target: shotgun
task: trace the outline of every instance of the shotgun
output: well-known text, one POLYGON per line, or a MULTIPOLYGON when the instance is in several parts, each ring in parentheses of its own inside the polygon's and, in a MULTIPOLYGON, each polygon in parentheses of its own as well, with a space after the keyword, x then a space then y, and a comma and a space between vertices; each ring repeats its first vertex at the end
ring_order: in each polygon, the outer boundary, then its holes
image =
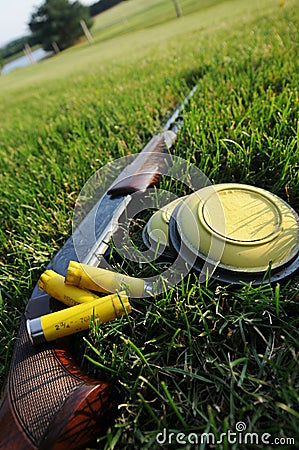
MULTIPOLYGON (((26 307, 20 326, 2 399, 0 410, 0 449, 15 450, 62 450, 83 449, 106 431, 116 417, 118 401, 114 387, 108 383, 90 377, 81 371, 74 357, 71 341, 66 338, 38 346, 33 346, 26 329, 26 322, 61 308, 56 300, 40 290, 36 285, 26 307)), ((132 193, 145 190, 151 186, 157 185, 164 171, 162 154, 168 152, 177 138, 177 133, 182 125, 181 113, 196 89, 196 85, 167 122, 160 133, 154 135, 132 163, 122 171, 95 206, 100 202, 101 219, 96 226, 96 246, 80 248, 80 256, 85 255, 82 262, 101 267, 101 258, 107 250, 107 243, 117 231, 117 226, 111 226, 111 218, 117 219, 124 213, 132 193), (155 154, 159 154, 161 158, 155 158, 155 154)), ((78 261, 78 254, 74 241, 78 242, 78 237, 84 228, 84 220, 58 252, 47 268, 65 276, 70 261, 78 261)), ((94 207, 86 217, 87 223, 94 212, 94 207)))

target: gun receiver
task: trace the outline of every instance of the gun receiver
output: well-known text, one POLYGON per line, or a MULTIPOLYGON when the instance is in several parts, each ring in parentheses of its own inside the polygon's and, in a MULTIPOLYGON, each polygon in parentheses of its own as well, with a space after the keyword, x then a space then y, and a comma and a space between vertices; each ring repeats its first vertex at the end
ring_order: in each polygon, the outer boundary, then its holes
MULTIPOLYGON (((110 426, 116 413, 118 403, 113 386, 99 380, 92 379, 82 372, 73 358, 68 339, 64 338, 51 344, 33 347, 26 329, 26 321, 54 311, 57 307, 57 302, 41 291, 36 286, 28 303, 18 334, 0 411, 0 450, 76 450, 83 449, 110 426)), ((121 216, 128 194, 133 192, 143 190, 158 182, 163 170, 163 163, 157 162, 161 157, 156 160, 153 154, 168 151, 176 138, 175 125, 184 106, 194 92, 194 88, 184 102, 175 112, 162 133, 155 135, 135 160, 120 174, 102 200, 101 206, 104 210, 96 234, 99 238, 97 242, 97 257, 93 259, 93 248, 86 248, 85 263, 99 265, 98 255, 105 253, 99 250, 104 235, 106 240, 116 231, 108 224, 118 207, 121 216)), ((70 261, 78 261, 72 235, 47 267, 65 276, 70 261)))

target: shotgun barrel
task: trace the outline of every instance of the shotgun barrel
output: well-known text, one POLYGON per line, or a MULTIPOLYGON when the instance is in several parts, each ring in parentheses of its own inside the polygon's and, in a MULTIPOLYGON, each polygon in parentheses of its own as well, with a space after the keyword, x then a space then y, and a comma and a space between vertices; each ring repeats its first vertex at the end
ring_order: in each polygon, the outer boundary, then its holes
MULTIPOLYGON (((26 322, 61 308, 56 300, 44 293, 36 286, 28 303, 21 323, 14 350, 11 364, 0 409, 0 450, 76 450, 83 449, 110 426, 115 417, 118 402, 114 387, 107 383, 91 378, 81 371, 73 355, 70 341, 65 338, 36 347, 33 346, 26 330, 26 322)), ((114 219, 116 210, 120 217, 132 192, 145 190, 150 186, 157 184, 164 169, 160 158, 155 159, 155 153, 168 152, 176 139, 176 133, 181 125, 180 113, 195 91, 194 87, 183 103, 173 114, 159 134, 155 135, 133 162, 122 172, 101 200, 102 219, 97 225, 97 254, 94 258, 94 249, 86 247, 84 261, 79 261, 91 265, 99 265, 99 253, 104 255, 107 240, 112 237, 116 230, 109 224, 113 215, 114 219)), ((78 261, 73 234, 56 255, 47 268, 65 276, 70 261, 78 261)), ((80 233, 80 228, 74 233, 80 233)))

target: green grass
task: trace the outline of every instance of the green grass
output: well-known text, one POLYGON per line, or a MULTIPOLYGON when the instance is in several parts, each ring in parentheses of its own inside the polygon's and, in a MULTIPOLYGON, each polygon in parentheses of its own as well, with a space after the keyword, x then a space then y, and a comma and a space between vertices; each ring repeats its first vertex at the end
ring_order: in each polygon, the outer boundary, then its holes
MULTIPOLYGON (((270 190, 299 210, 298 145, 298 1, 287 0, 282 8, 278 0, 211 1, 181 0, 184 16, 177 20, 171 0, 131 0, 97 17, 94 27, 94 46, 83 43, 39 64, 0 77, 0 184, 2 196, 0 200, 1 374, 2 382, 7 371, 20 318, 35 283, 54 253, 70 234, 73 207, 80 190, 91 175, 107 162, 129 153, 138 152, 159 128, 162 121, 197 81, 198 89, 184 115, 184 126, 175 147, 175 154, 195 164, 215 183, 231 181, 250 184, 270 190)), ((214 433, 216 437, 229 430, 234 432, 237 421, 246 422, 248 432, 270 433, 272 437, 294 437, 299 442, 298 424, 299 274, 280 286, 243 287, 221 286, 214 281, 200 287, 193 273, 181 285, 155 298, 131 301, 134 309, 131 316, 99 327, 95 325, 87 339, 95 351, 79 337, 89 359, 83 364, 91 373, 116 384, 121 400, 118 418, 107 435, 99 439, 98 448, 158 448, 155 436, 165 428, 173 432, 214 433)), ((279 448, 275 445, 253 446, 226 442, 216 449, 279 448)), ((144 275, 144 269, 129 263, 120 269, 139 276, 144 275)), ((173 444, 172 448, 193 448, 187 445, 173 444)), ((165 180, 163 186, 175 188, 165 180)))

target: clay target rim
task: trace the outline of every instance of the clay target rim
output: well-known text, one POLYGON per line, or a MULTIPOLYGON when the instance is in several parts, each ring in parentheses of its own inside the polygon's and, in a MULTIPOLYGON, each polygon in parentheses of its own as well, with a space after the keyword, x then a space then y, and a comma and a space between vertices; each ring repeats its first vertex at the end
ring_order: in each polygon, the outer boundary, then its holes
POLYGON ((268 269, 271 260, 272 270, 277 270, 292 262, 299 255, 299 217, 295 210, 286 202, 276 195, 263 189, 248 185, 235 183, 224 183, 204 188, 190 195, 180 207, 176 209, 175 215, 177 224, 176 229, 185 246, 189 247, 190 253, 205 261, 209 261, 208 256, 214 238, 223 244, 222 255, 218 264, 220 269, 245 273, 265 273, 268 269), (212 196, 217 199, 218 205, 214 205, 214 209, 210 209, 211 222, 215 221, 216 227, 221 223, 230 230, 238 230, 239 239, 232 239, 228 230, 227 236, 211 229, 203 220, 202 216, 198 211, 203 209, 212 196), (230 217, 231 203, 227 206, 221 199, 221 195, 233 197, 236 192, 236 202, 245 195, 245 200, 248 195, 250 200, 258 198, 258 206, 253 205, 255 216, 258 220, 259 228, 257 232, 259 236, 255 237, 256 230, 255 221, 251 219, 252 215, 248 215, 245 201, 237 210, 233 207, 234 214, 230 217), (201 239, 199 242, 188 224, 194 216, 201 239), (244 235, 244 242, 240 237, 241 230, 245 222, 244 235), (270 226, 272 232, 268 235, 264 235, 264 223, 266 234, 270 226), (277 225, 272 219, 273 213, 277 221, 277 225), (263 215, 259 209, 262 205, 263 209, 263 215), (250 239, 247 238, 248 232, 249 227, 250 239))
MULTIPOLYGON (((216 279, 221 282, 232 284, 242 285, 245 283, 250 283, 253 285, 260 285, 269 282, 277 282, 288 278, 298 270, 299 266, 299 251, 298 254, 294 256, 292 260, 276 268, 272 269, 269 266, 269 270, 258 272, 246 272, 242 271, 236 272, 223 267, 219 264, 215 263, 217 266, 211 278, 216 279)), ((180 205, 177 206, 173 212, 169 222, 169 236, 170 246, 176 253, 180 253, 189 265, 194 258, 194 254, 186 244, 184 244, 178 231, 177 224, 177 216, 180 205)), ((193 270, 200 273, 206 261, 205 255, 197 255, 196 261, 193 265, 193 270)), ((295 211, 298 227, 299 225, 299 216, 295 211)), ((290 206, 282 200, 289 208, 290 206)))

